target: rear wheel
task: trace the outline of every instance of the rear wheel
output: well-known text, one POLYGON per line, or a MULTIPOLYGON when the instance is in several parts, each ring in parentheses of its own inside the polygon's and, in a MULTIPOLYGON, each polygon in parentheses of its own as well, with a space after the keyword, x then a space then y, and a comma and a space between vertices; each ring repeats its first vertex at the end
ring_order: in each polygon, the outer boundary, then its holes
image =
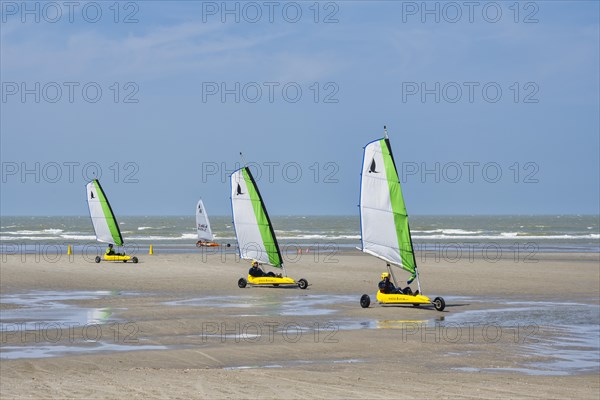
POLYGON ((98 263, 102 262, 101 261, 101 257, 100 256, 96 256, 95 258, 95 262, 98 263))
POLYGON ((443 298, 441 297, 436 297, 433 302, 433 304, 436 310, 439 311, 443 311, 445 307, 445 302, 443 298))
POLYGON ((134 263, 138 263, 138 258, 134 256, 133 258, 132 256, 132 262, 134 263))
POLYGON ((307 280, 303 279, 301 279, 298 281, 298 285, 300 289, 306 289, 308 285, 308 284, 307 280))
POLYGON ((245 288, 247 284, 247 282, 244 278, 240 278, 238 281, 238 287, 241 288, 245 288))
POLYGON ((362 308, 368 308, 370 305, 370 299, 369 295, 365 294, 363 294, 360 299, 360 304, 362 308))

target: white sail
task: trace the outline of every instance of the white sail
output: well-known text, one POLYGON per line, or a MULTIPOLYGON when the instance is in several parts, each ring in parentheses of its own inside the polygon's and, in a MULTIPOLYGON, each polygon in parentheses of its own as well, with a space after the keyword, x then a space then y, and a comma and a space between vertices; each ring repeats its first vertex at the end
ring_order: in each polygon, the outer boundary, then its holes
POLYGON ((360 209, 361 223, 362 250, 398 266, 415 275, 416 265, 408 222, 408 218, 396 167, 388 138, 383 138, 370 142, 365 146, 361 177, 360 209))
POLYGON ((207 213, 202 200, 200 199, 197 204, 196 211, 196 221, 198 240, 203 241, 212 242, 214 239, 207 213))
POLYGON ((111 243, 119 246, 123 245, 123 241, 119 226, 106 196, 98 180, 96 179, 86 185, 87 200, 92 221, 98 242, 111 243))
POLYGON ((231 176, 231 199, 234 225, 241 259, 254 259, 262 263, 282 268, 282 260, 276 238, 265 207, 255 182, 248 168, 244 167, 235 171, 231 176))

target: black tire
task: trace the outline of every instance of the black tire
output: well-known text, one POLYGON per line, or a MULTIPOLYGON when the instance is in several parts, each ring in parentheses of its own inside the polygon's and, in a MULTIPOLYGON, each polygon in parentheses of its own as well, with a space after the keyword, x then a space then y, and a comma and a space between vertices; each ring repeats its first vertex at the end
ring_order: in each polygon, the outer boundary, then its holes
POLYGON ((421 305, 418 303, 414 303, 413 305, 414 307, 418 307, 421 305))
POLYGON ((273 284, 273 287, 279 287, 279 284, 273 284))
POLYGON ((308 287, 308 283, 307 280, 303 279, 300 279, 297 283, 299 288, 304 290, 305 289, 308 287))
POLYGON ((247 282, 244 278, 240 278, 238 281, 238 287, 241 288, 245 288, 247 284, 247 282))
POLYGON ((363 294, 360 299, 360 304, 362 308, 368 308, 370 305, 370 299, 369 295, 365 294, 363 294))
POLYGON ((439 311, 443 311, 445 307, 445 302, 443 298, 441 297, 436 297, 433 302, 433 304, 436 310, 439 311))
POLYGON ((137 262, 138 264, 138 258, 134 256, 133 258, 132 256, 132 262, 136 264, 137 262))
POLYGON ((95 258, 95 262, 98 263, 102 262, 101 261, 101 257, 100 256, 96 256, 95 258))
POLYGON ((123 260, 124 263, 128 262, 126 261, 128 260, 123 260))

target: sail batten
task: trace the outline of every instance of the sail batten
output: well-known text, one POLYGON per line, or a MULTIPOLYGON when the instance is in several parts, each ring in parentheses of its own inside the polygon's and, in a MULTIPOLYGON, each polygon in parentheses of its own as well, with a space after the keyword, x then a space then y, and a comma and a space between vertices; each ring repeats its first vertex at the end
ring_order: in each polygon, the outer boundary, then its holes
POLYGON ((395 163, 388 137, 369 142, 364 149, 361 179, 360 210, 362 251, 375 256, 400 267, 414 275, 416 271, 416 262, 414 254, 407 213, 395 163))
POLYGON ((278 243, 269 216, 255 181, 249 169, 245 167, 233 172, 231 176, 231 200, 234 225, 241 259, 254 259, 262 263, 271 265, 275 267, 282 267, 283 263, 278 243))
POLYGON ((199 241, 203 241, 212 242, 214 238, 208 217, 207 213, 202 200, 200 199, 197 204, 196 209, 196 215, 197 235, 199 241))
POLYGON ((111 243, 121 247, 124 243, 118 224, 109 202, 98 180, 95 179, 86 185, 87 200, 96 238, 100 242, 111 243))

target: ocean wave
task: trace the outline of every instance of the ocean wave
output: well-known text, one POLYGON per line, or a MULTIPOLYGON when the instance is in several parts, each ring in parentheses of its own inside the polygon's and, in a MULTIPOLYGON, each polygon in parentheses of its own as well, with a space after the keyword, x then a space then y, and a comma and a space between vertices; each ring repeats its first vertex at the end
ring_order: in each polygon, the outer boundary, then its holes
POLYGON ((307 235, 289 236, 277 236, 278 239, 287 240, 301 240, 322 239, 332 240, 339 239, 360 239, 360 235, 334 235, 312 234, 305 234, 307 235))
POLYGON ((171 226, 161 226, 157 227, 147 226, 141 226, 136 229, 142 231, 145 230, 156 230, 167 229, 174 228, 171 226))
POLYGON ((22 235, 38 235, 57 234, 63 232, 63 230, 61 229, 44 229, 42 230, 26 230, 10 231, 2 232, 3 234, 22 235))
POLYGON ((498 235, 481 235, 477 236, 465 235, 413 235, 412 239, 473 239, 496 240, 544 240, 561 239, 570 240, 593 239, 600 239, 600 234, 568 235, 537 235, 515 234, 511 232, 507 233, 502 233, 498 235))
POLYGON ((412 230, 413 233, 440 233, 446 235, 476 235, 481 233, 484 231, 471 231, 460 229, 437 229, 433 230, 412 230))
POLYGON ((96 240, 96 236, 92 235, 78 235, 68 234, 60 235, 60 237, 64 239, 79 240, 96 240))
POLYGON ((57 237, 39 236, 0 236, 0 241, 7 241, 28 240, 36 240, 40 241, 47 240, 57 239, 57 237))
POLYGON ((140 236, 136 236, 126 237, 125 239, 129 241, 149 241, 153 240, 155 241, 178 240, 197 240, 197 233, 184 233, 179 236, 160 236, 156 235, 140 236))

